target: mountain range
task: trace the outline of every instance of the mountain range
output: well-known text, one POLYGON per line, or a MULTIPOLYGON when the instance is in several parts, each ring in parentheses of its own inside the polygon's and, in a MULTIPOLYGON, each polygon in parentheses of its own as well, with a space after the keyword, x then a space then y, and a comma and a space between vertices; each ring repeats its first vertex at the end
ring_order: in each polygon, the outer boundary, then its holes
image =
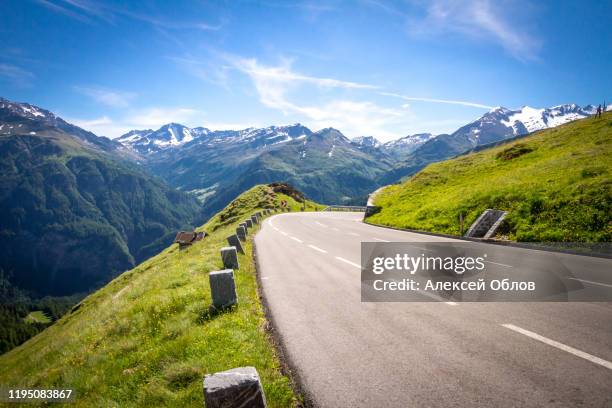
POLYGON ((315 200, 332 204, 363 202, 365 196, 379 186, 397 181, 416 172, 430 162, 447 159, 475 148, 551 127, 591 115, 596 109, 590 105, 583 107, 573 104, 568 104, 545 109, 535 109, 527 106, 517 110, 512 110, 501 107, 493 109, 481 117, 450 134, 435 135, 428 133, 409 135, 383 144, 372 135, 348 139, 338 129, 326 128, 315 132, 300 124, 238 130, 212 130, 202 127, 190 128, 173 122, 155 130, 133 130, 115 140, 139 156, 141 163, 152 173, 164 178, 170 185, 197 195, 203 204, 205 216, 211 215, 240 193, 256 184, 282 180, 291 183, 315 200))

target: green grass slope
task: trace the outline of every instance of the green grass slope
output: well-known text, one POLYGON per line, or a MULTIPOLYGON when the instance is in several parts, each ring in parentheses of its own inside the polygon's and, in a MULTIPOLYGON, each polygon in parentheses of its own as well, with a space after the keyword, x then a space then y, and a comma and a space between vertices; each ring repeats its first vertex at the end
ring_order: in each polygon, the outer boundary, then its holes
POLYGON ((587 118, 558 127, 534 133, 518 140, 428 166, 402 184, 386 187, 375 197, 375 205, 382 207, 380 212, 368 218, 370 223, 456 235, 460 234, 459 215, 464 214, 466 230, 485 208, 508 210, 507 222, 501 233, 505 238, 518 241, 575 242, 610 242, 612 238, 612 112, 605 114, 601 119, 587 118))
MULTIPOLYGON (((68 388, 76 390, 76 406, 111 407, 172 407, 203 406, 202 379, 204 374, 247 365, 255 366, 260 373, 269 405, 273 407, 292 406, 297 402, 288 378, 281 374, 279 360, 264 329, 265 317, 258 297, 254 264, 251 258, 253 230, 249 231, 249 239, 245 246, 246 255, 239 255, 240 270, 235 273, 239 305, 230 311, 219 314, 210 312, 211 298, 208 277, 208 271, 223 269, 219 249, 227 245, 226 237, 233 233, 237 225, 258 209, 277 205, 285 199, 295 212, 302 206, 291 197, 273 192, 268 186, 256 186, 236 199, 201 228, 211 235, 184 250, 179 250, 176 244, 117 278, 101 289, 84 299, 77 308, 40 334, 0 357, 0 384, 18 386, 22 388, 68 388)), ((321 207, 309 201, 307 208, 313 209, 321 207)))

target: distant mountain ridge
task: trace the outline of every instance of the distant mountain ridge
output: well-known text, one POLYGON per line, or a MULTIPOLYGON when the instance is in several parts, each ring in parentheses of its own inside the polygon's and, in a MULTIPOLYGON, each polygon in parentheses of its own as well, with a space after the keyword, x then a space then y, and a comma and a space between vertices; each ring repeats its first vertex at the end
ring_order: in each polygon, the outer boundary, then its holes
POLYGON ((449 134, 418 133, 383 143, 373 136, 364 136, 348 139, 338 130, 330 128, 315 132, 300 124, 238 130, 211 130, 204 127, 189 128, 178 123, 170 123, 155 130, 134 130, 115 140, 141 156, 148 169, 181 190, 194 192, 204 202, 205 208, 212 205, 211 213, 222 207, 221 203, 227 202, 241 191, 234 191, 236 185, 246 189, 257 183, 288 180, 315 200, 338 204, 360 200, 372 189, 384 184, 392 183, 419 170, 430 162, 443 160, 477 147, 519 136, 588 116, 596 111, 592 105, 581 107, 573 103, 545 109, 526 107, 514 110, 501 107, 493 109, 474 121, 449 134), (340 180, 347 178, 358 185, 349 186, 340 180))
POLYGON ((93 133, 71 124, 49 111, 27 103, 16 103, 0 97, 0 134, 30 134, 34 135, 39 131, 53 129, 57 129, 65 132, 79 139, 89 145, 94 146, 108 152, 125 150, 125 146, 118 141, 110 139, 106 137, 99 137, 93 133))
POLYGON ((385 184, 393 183, 401 178, 415 173, 430 163, 447 159, 466 152, 477 147, 495 143, 512 138, 526 135, 533 132, 550 128, 579 119, 585 118, 595 113, 596 109, 592 104, 581 107, 575 104, 566 104, 544 109, 537 109, 526 106, 520 109, 512 110, 502 107, 492 109, 476 120, 467 124, 451 134, 436 135, 420 145, 404 158, 402 163, 398 164, 381 182, 385 184))

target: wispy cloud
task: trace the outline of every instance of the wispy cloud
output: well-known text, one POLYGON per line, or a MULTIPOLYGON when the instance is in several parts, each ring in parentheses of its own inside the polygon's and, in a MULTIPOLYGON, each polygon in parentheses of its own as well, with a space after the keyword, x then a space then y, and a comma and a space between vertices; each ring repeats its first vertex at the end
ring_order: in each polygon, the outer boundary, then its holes
POLYGON ((10 64, 0 63, 0 80, 4 81, 16 86, 25 87, 31 86, 35 76, 32 72, 25 70, 17 66, 10 64))
POLYGON ((376 89, 377 87, 372 85, 340 80, 331 78, 323 78, 304 75, 294 72, 291 68, 291 61, 287 61, 283 64, 278 66, 266 66, 258 63, 256 59, 251 59, 233 58, 229 58, 237 69, 249 75, 253 80, 258 81, 282 83, 290 84, 293 83, 306 83, 320 87, 354 89, 376 89))
POLYGON ((531 8, 527 0, 502 0, 498 1, 484 0, 408 0, 405 8, 376 0, 362 0, 362 3, 386 12, 405 21, 409 35, 423 37, 438 36, 442 34, 460 35, 473 40, 489 42, 496 42, 515 58, 524 61, 536 59, 542 44, 541 40, 531 33, 527 22, 530 17, 528 13, 531 8), (522 15, 515 15, 518 10, 522 15))
POLYGON ((291 96, 291 91, 300 90, 305 86, 310 87, 355 91, 372 91, 379 88, 374 85, 337 79, 304 75, 293 70, 289 61, 277 66, 270 66, 261 64, 255 59, 232 58, 235 68, 250 78, 257 92, 260 102, 267 107, 281 111, 284 115, 296 115, 304 122, 314 128, 335 127, 352 136, 367 134, 375 134, 381 138, 398 137, 397 133, 390 130, 395 125, 410 118, 410 113, 405 109, 388 108, 367 100, 354 99, 343 97, 337 97, 318 103, 305 103, 303 98, 299 96, 291 96))
POLYGON ((471 107, 486 109, 493 109, 493 106, 491 106, 479 103, 467 101, 457 100, 441 99, 431 98, 417 97, 407 96, 395 93, 387 92, 380 92, 381 95, 393 97, 408 101, 427 102, 466 106, 471 107))
POLYGON ((159 17, 104 3, 93 2, 88 0, 35 0, 40 4, 56 12, 85 23, 92 23, 96 20, 101 20, 107 23, 114 23, 116 19, 121 17, 139 21, 146 23, 158 29, 165 30, 182 30, 187 29, 191 30, 214 31, 220 30, 225 23, 224 21, 214 24, 202 21, 187 21, 175 22, 159 17))
POLYGON ((126 92, 97 87, 91 87, 75 86, 74 90, 92 99, 97 102, 110 107, 119 108, 125 108, 129 106, 132 99, 136 97, 136 94, 131 92, 126 92))
POLYGON ((294 69, 292 60, 283 60, 277 65, 264 64, 254 58, 246 58, 225 54, 211 55, 211 58, 199 59, 191 57, 170 58, 202 80, 226 87, 237 81, 232 75, 237 72, 246 76, 253 86, 259 101, 263 106, 279 111, 285 116, 304 123, 315 129, 326 127, 336 127, 350 136, 369 134, 388 140, 405 135, 406 129, 413 129, 418 120, 407 103, 399 104, 393 100, 400 99, 405 101, 457 105, 481 109, 492 109, 489 105, 472 101, 411 96, 385 90, 378 85, 329 77, 319 77, 305 74, 294 69), (222 72, 218 71, 219 67, 223 67, 222 72))
POLYGON ((203 112, 193 108, 183 107, 173 107, 169 108, 165 107, 154 107, 132 113, 131 115, 124 119, 124 122, 131 124, 135 128, 155 128, 171 122, 178 122, 187 125, 194 125, 194 119, 196 120, 200 118, 203 112))
POLYGON ((73 10, 63 6, 59 3, 53 2, 49 0, 35 0, 40 4, 49 9, 55 12, 66 16, 79 21, 83 23, 91 24, 93 21, 85 15, 79 12, 73 11, 73 10))

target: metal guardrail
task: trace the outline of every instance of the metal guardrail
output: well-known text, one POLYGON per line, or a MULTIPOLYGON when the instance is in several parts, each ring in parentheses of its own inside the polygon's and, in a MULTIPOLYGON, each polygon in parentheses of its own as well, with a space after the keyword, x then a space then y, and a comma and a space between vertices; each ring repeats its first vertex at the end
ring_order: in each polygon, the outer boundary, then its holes
POLYGON ((342 211, 361 212, 365 212, 367 207, 365 206, 348 206, 332 205, 323 209, 323 211, 342 211))

